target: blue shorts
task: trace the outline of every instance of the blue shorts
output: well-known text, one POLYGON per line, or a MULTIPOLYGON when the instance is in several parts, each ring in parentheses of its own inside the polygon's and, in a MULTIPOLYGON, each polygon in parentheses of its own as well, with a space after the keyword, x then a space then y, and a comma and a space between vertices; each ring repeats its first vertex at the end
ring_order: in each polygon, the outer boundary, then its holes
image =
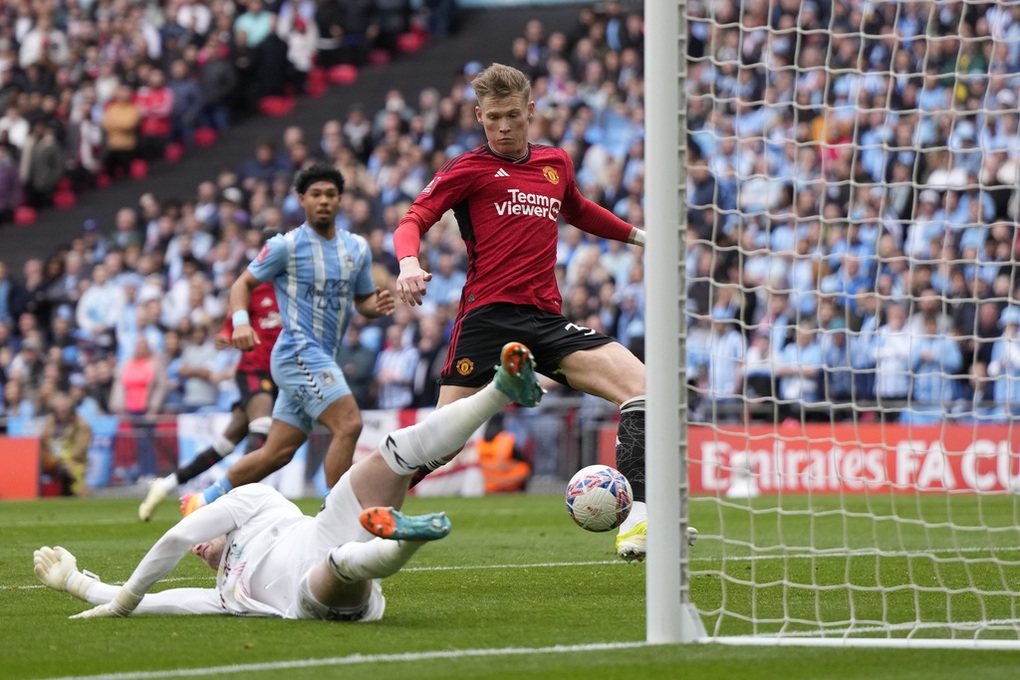
POLYGON ((271 362, 272 376, 280 391, 274 405, 273 418, 290 424, 310 434, 316 422, 329 405, 352 393, 341 370, 332 357, 317 349, 307 348, 294 356, 278 358, 274 355, 271 362))

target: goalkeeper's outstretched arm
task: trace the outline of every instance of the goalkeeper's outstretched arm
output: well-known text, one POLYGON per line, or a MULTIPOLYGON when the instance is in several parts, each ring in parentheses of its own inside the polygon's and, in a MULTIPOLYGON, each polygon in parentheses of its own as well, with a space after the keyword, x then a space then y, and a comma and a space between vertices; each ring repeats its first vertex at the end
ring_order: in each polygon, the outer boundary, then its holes
MULTIPOLYGON (((52 548, 44 546, 34 552, 34 569, 36 577, 45 585, 55 590, 67 592, 80 599, 94 605, 107 605, 115 600, 122 587, 102 582, 96 575, 78 570, 75 556, 64 548, 58 546, 52 548)), ((226 614, 215 588, 175 588, 145 595, 135 610, 135 614, 191 615, 206 614, 226 614)))

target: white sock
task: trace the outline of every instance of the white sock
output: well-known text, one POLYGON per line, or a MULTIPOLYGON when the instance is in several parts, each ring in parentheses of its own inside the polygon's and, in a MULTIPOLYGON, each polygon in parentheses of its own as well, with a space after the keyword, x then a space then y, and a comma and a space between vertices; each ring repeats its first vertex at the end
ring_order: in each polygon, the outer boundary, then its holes
POLYGON ((220 455, 221 458, 226 456, 233 452, 237 445, 222 435, 220 435, 213 444, 213 448, 216 453, 220 455))
POLYGON ((171 493, 175 491, 179 485, 179 481, 176 472, 175 472, 162 479, 162 484, 164 489, 167 493, 171 493))
POLYGON ((632 505, 631 511, 626 519, 619 528, 620 533, 628 531, 640 522, 647 520, 647 505, 645 502, 635 501, 632 505))
POLYGON ((376 537, 367 542, 349 542, 335 548, 328 555, 328 563, 331 570, 343 581, 350 582, 385 578, 398 572, 425 542, 421 541, 401 541, 389 540, 376 537))
POLYGON ((435 410, 419 423, 393 432, 379 445, 380 452, 391 469, 397 474, 403 476, 413 474, 418 467, 439 461, 444 457, 462 448, 474 432, 493 416, 512 402, 491 383, 476 393, 435 410))

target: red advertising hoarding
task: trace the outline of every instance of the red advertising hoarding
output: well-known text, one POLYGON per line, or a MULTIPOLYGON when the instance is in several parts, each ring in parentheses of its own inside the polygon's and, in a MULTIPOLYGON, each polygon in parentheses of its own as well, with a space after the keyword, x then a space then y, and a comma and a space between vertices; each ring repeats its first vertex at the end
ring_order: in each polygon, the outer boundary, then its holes
MULTIPOLYGON (((799 424, 774 426, 766 425, 705 427, 689 427, 689 481, 691 494, 726 494, 735 483, 748 486, 750 494, 800 493, 955 492, 1020 492, 1020 428, 1008 424, 979 426, 956 424, 915 426, 891 424, 799 424)), ((612 464, 615 428, 606 427, 600 438, 599 461, 612 464)))

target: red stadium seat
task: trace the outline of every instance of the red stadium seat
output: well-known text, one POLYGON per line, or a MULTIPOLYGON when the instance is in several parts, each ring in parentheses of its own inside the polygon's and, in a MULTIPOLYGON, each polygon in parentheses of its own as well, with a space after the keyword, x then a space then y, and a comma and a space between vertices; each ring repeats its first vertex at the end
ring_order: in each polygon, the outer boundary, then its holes
POLYGON ((341 64, 331 68, 328 73, 330 81, 335 84, 346 85, 352 84, 357 80, 358 74, 357 68, 351 65, 345 64, 341 64))
POLYGON ((71 179, 67 176, 64 176, 59 179, 55 189, 57 191, 68 190, 72 189, 71 179))
POLYGON ((288 115, 294 109, 294 99, 288 97, 278 96, 267 96, 259 100, 259 109, 265 115, 275 117, 280 117, 288 115))
POLYGON ((76 195, 71 189, 58 189, 54 193, 52 197, 53 204, 55 208, 62 210, 70 209, 76 205, 76 195))
POLYGON ((18 206, 14 212, 14 223, 23 226, 33 224, 36 220, 37 216, 37 212, 34 208, 27 206, 18 206))
POLYGON ((195 130, 194 139, 196 146, 201 147, 208 147, 213 145, 216 141, 218 136, 216 130, 212 128, 204 127, 195 130))
POLYGON ((182 158, 185 150, 183 145, 177 142, 171 142, 166 147, 164 154, 165 160, 169 163, 176 163, 182 158))
POLYGON ((397 47, 399 51, 406 53, 418 51, 423 47, 426 41, 426 37, 420 33, 408 32, 398 36, 397 41, 397 47))
POLYGON ((148 173, 148 165, 146 161, 142 159, 135 159, 131 161, 129 173, 132 178, 138 180, 144 179, 148 173))
POLYGON ((383 66, 388 64, 391 59, 391 55, 387 50, 381 49, 374 49, 369 52, 368 61, 372 66, 383 66))
POLYGON ((109 175, 104 172, 102 172, 97 175, 95 180, 96 188, 102 189, 108 187, 111 183, 111 179, 109 175))

